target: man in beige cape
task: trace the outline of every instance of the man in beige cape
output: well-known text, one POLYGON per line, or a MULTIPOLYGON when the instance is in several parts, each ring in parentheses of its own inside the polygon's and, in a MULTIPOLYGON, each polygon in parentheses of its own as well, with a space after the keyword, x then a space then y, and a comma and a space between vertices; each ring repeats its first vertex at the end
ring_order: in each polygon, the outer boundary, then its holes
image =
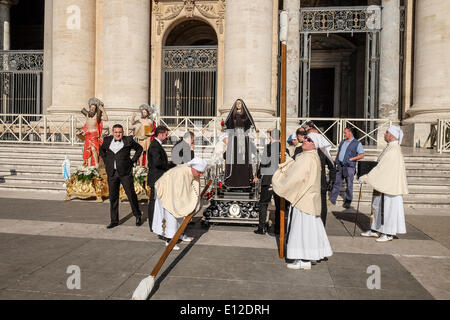
POLYGON ((359 183, 366 183, 373 187, 374 191, 374 195, 372 201, 372 206, 374 215, 371 230, 360 234, 365 237, 375 237, 377 242, 383 242, 392 241, 395 234, 406 234, 406 228, 402 195, 408 194, 408 190, 405 166, 403 157, 400 146, 403 136, 402 130, 396 126, 392 126, 385 132, 384 139, 388 144, 379 157, 377 166, 371 170, 369 174, 360 177, 359 183))
POLYGON ((304 151, 298 156, 295 161, 290 158, 278 168, 272 179, 273 191, 291 203, 286 239, 287 243, 287 258, 295 261, 286 265, 291 269, 311 269, 311 261, 319 261, 332 255, 332 250, 322 221, 320 217, 321 211, 321 166, 319 157, 317 151, 319 144, 319 140, 316 135, 310 133, 305 139, 302 146, 304 151))
MULTIPOLYGON (((166 239, 166 247, 177 231, 185 217, 192 213, 194 210, 198 211, 200 207, 200 185, 199 180, 208 165, 205 160, 199 158, 195 158, 185 164, 179 165, 167 171, 155 184, 155 190, 156 198, 152 228, 153 232, 166 239)), ((189 242, 194 239, 183 234, 180 240, 189 242)), ((173 250, 179 250, 179 246, 175 246, 173 250)))

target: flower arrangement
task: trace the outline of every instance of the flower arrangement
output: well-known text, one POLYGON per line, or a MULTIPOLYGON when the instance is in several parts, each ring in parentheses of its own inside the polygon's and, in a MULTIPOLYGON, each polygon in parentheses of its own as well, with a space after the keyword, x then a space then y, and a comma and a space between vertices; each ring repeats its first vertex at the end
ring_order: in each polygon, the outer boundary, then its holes
POLYGON ((143 185, 146 177, 147 177, 148 173, 148 168, 141 166, 137 166, 133 168, 133 174, 134 180, 138 182, 141 185, 143 185))
MULTIPOLYGON (((213 187, 207 194, 206 192, 206 196, 207 200, 210 200, 215 196, 216 192, 216 188, 213 187)), ((218 183, 217 181, 217 191, 222 189, 223 187, 223 183, 219 181, 218 183)))
POLYGON ((84 182, 89 181, 89 182, 93 180, 95 178, 99 179, 100 177, 99 172, 97 168, 93 166, 79 166, 74 175, 76 176, 77 180, 84 182))
POLYGON ((209 191, 206 195, 207 200, 211 200, 214 196, 216 191, 215 188, 212 188, 211 191, 209 191))

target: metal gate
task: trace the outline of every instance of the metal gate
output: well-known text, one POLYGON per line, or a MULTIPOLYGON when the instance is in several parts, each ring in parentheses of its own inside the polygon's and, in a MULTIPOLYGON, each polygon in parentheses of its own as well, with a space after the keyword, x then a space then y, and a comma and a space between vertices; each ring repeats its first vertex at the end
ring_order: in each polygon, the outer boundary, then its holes
POLYGON ((368 7, 302 8, 301 11, 300 31, 301 35, 301 66, 300 70, 301 92, 301 117, 310 117, 310 99, 311 55, 311 38, 312 34, 347 33, 366 33, 367 37, 365 98, 364 114, 366 118, 373 119, 377 117, 378 95, 379 63, 379 47, 381 24, 381 6, 368 6, 368 7))
POLYGON ((168 116, 200 116, 207 117, 216 116, 217 76, 217 46, 202 46, 198 47, 188 46, 182 47, 163 47, 162 105, 162 113, 168 116))
POLYGON ((43 51, 0 51, 0 109, 2 114, 42 114, 42 85, 43 63, 43 51))

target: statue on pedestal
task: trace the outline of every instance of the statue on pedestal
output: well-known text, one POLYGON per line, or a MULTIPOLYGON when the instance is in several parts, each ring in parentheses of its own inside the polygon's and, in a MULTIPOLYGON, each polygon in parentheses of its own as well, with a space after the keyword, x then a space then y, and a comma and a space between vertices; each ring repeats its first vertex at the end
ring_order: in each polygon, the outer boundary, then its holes
POLYGON ((252 158, 256 153, 256 147, 250 140, 248 135, 251 128, 255 129, 255 123, 246 106, 242 99, 238 99, 234 104, 225 122, 227 132, 228 140, 226 155, 225 176, 225 186, 228 188, 248 188, 252 186, 253 178, 252 158))
POLYGON ((89 107, 89 111, 84 108, 80 112, 86 116, 86 123, 81 132, 78 133, 78 136, 83 135, 85 144, 83 154, 84 166, 93 166, 97 168, 99 167, 99 148, 102 143, 102 139, 103 121, 109 120, 105 111, 103 102, 96 98, 91 98, 88 103, 89 107))
POLYGON ((141 114, 141 119, 136 120, 136 115, 134 112, 132 119, 132 125, 138 125, 135 135, 138 140, 138 142, 143 148, 143 152, 138 161, 138 166, 147 166, 146 161, 147 156, 147 152, 151 143, 155 137, 154 135, 156 128, 156 121, 155 112, 148 104, 144 104, 139 107, 141 114))

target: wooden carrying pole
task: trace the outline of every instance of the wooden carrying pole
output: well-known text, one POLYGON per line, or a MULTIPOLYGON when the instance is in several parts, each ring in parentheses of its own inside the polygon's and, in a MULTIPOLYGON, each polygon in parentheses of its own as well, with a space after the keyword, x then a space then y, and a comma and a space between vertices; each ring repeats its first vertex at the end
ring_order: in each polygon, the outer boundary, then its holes
MULTIPOLYGON (((284 163, 286 160, 285 152, 286 148, 286 44, 282 42, 281 47, 281 56, 282 60, 281 65, 281 129, 281 135, 280 139, 281 151, 281 163, 284 163)), ((279 255, 282 260, 285 255, 284 251, 285 235, 285 199, 281 198, 280 201, 280 243, 279 241, 280 249, 279 255)))
MULTIPOLYGON (((180 227, 166 248, 158 262, 152 271, 150 275, 154 277, 156 277, 157 274, 172 250, 178 241, 180 237, 184 232, 188 224, 196 212, 195 209, 193 212, 186 217, 185 218, 182 223, 180 227)), ((210 179, 204 188, 200 196, 200 201, 202 201, 202 199, 212 182, 210 179)))

